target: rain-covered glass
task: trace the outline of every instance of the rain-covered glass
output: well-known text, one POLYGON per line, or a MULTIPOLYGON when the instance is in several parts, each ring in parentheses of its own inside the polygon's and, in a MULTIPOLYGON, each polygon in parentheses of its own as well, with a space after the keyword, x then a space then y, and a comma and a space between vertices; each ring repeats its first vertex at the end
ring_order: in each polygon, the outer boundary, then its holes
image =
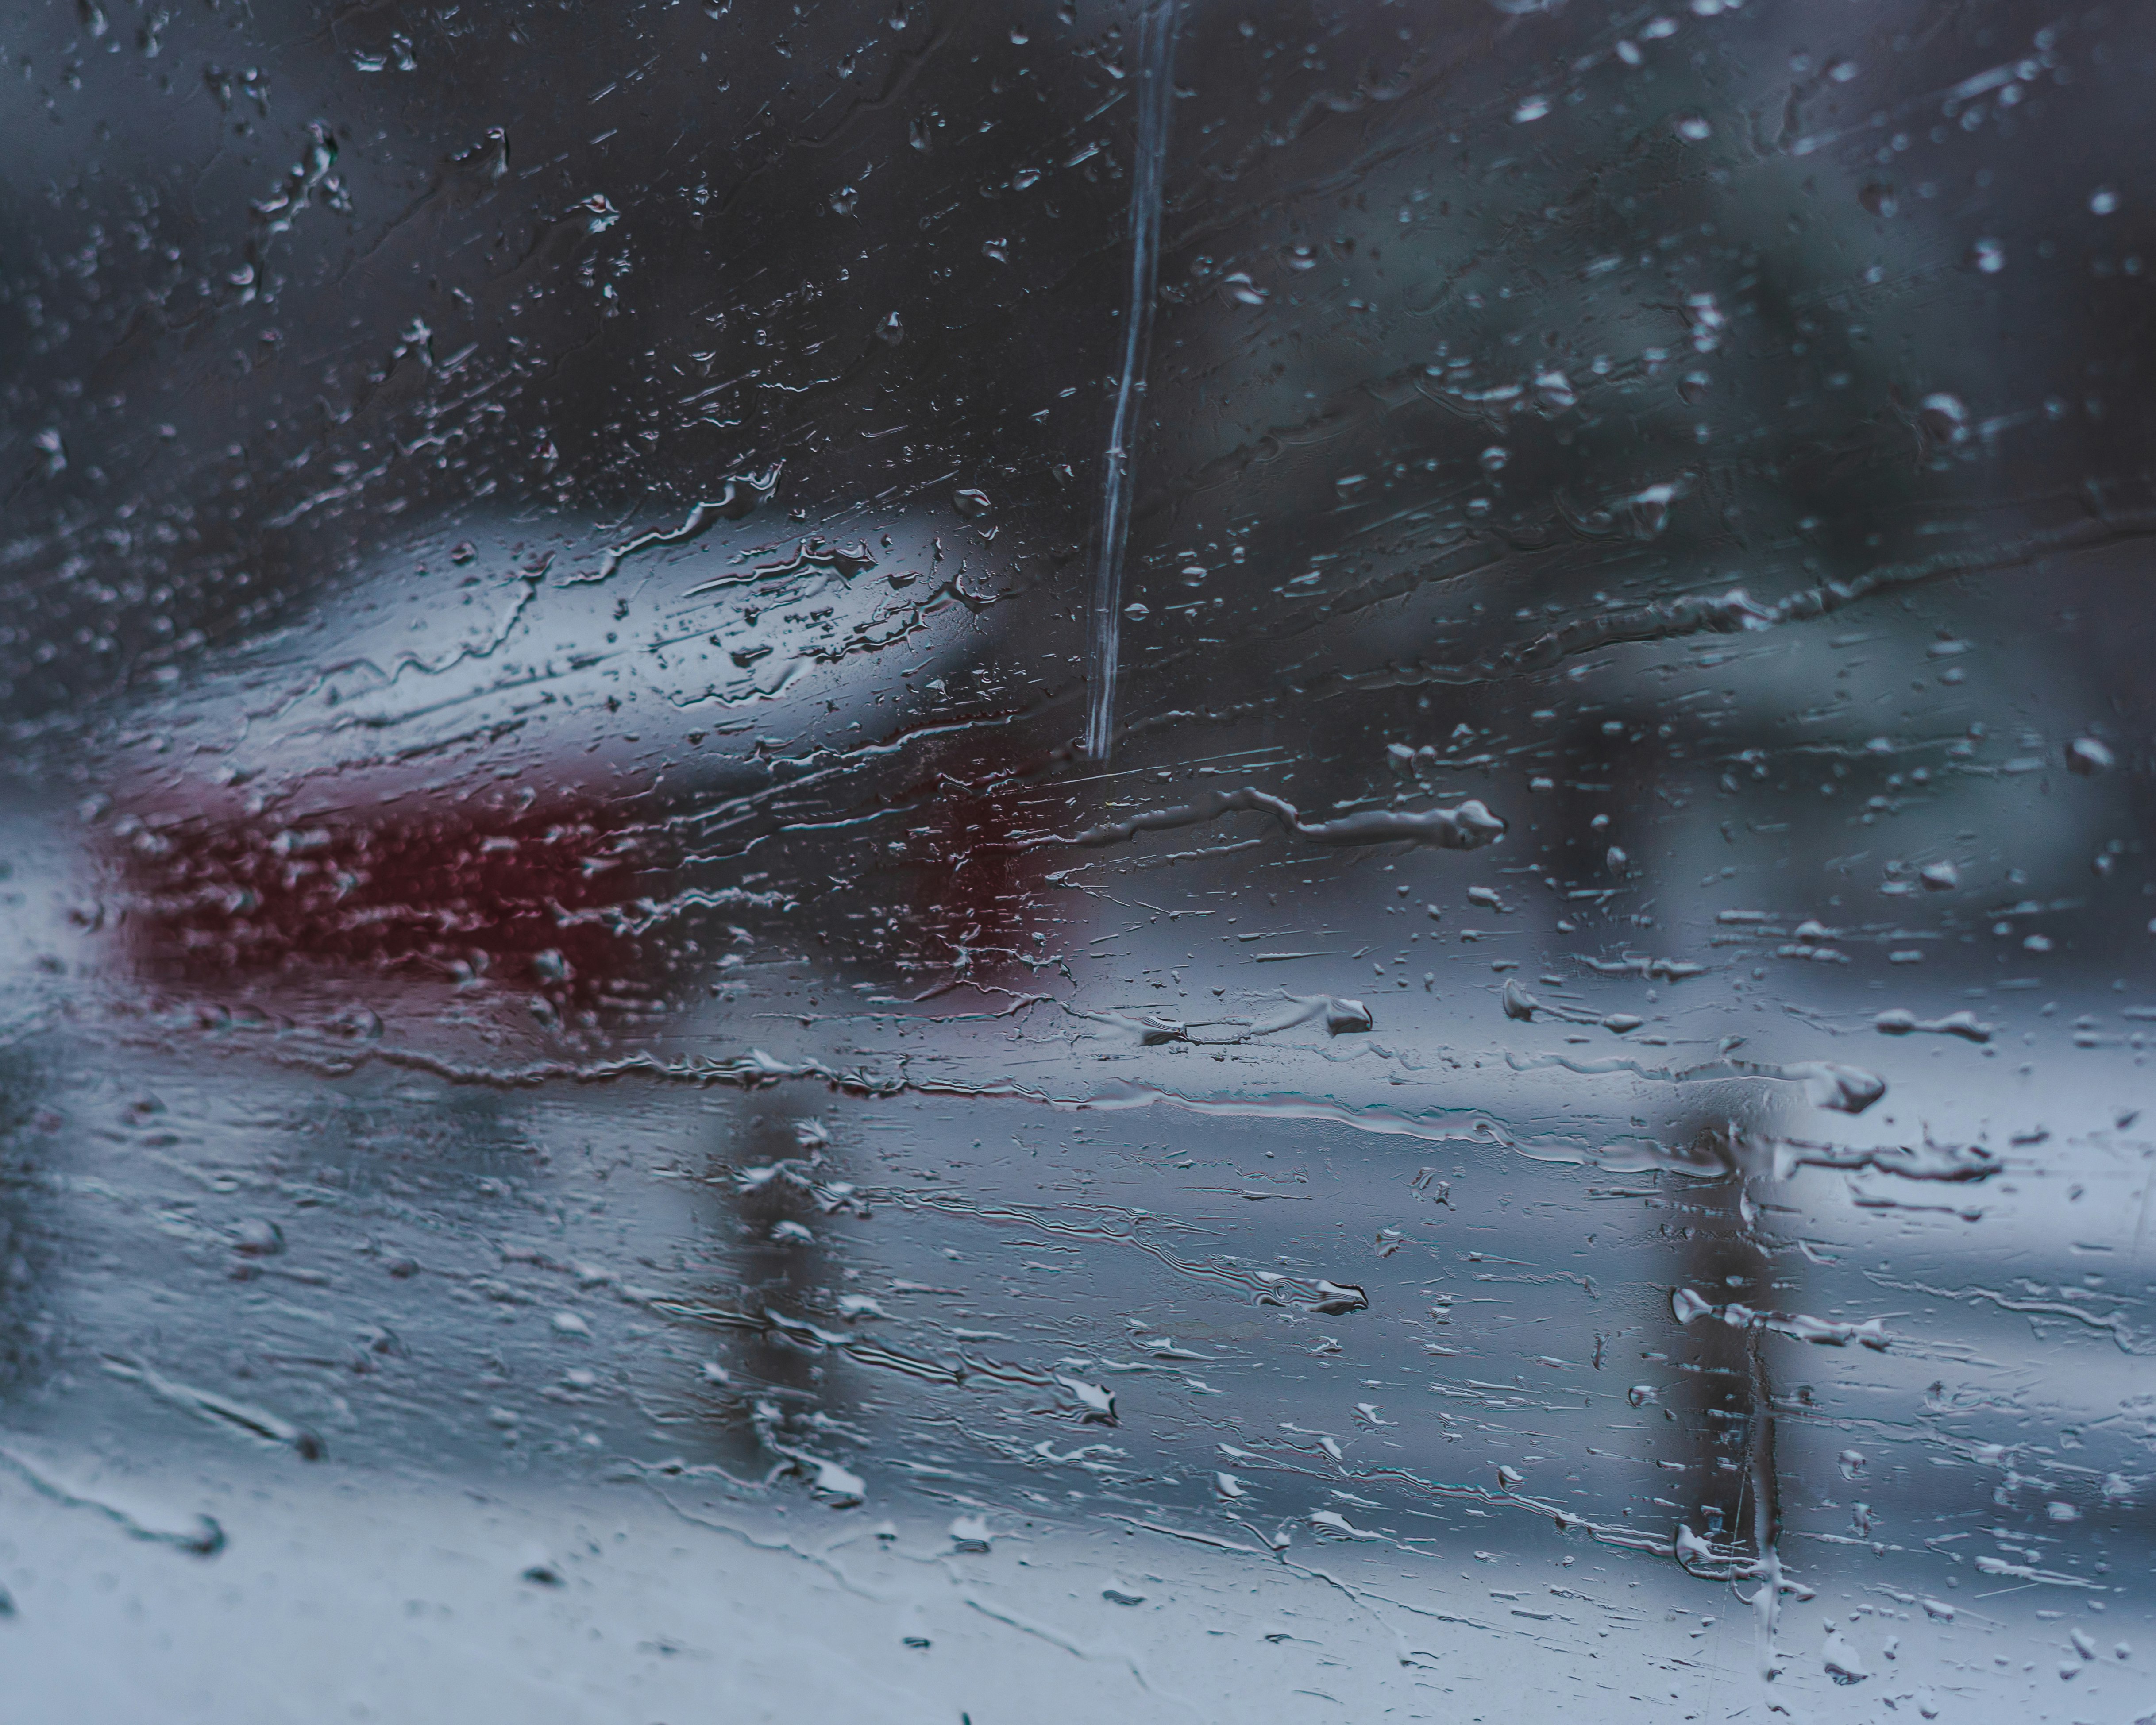
POLYGON ((0 40, 0 1717, 44 1722, 1312 1721, 2143 1721, 2155 1714, 2156 1303, 2151 531, 2156 525, 2156 8, 1978 0, 15 0, 0 40))

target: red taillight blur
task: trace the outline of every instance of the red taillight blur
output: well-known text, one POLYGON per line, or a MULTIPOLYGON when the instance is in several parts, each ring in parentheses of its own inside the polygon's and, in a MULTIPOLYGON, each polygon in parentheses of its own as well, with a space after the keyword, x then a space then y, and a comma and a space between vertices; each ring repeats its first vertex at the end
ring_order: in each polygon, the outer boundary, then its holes
POLYGON ((561 997, 587 996, 634 965, 631 942, 608 910, 621 901, 633 869, 632 840, 588 810, 523 816, 460 810, 366 821, 334 814, 305 821, 189 817, 166 824, 129 822, 115 861, 126 910, 123 933, 132 963, 151 984, 199 987, 218 981, 318 973, 454 983, 480 977, 561 997))

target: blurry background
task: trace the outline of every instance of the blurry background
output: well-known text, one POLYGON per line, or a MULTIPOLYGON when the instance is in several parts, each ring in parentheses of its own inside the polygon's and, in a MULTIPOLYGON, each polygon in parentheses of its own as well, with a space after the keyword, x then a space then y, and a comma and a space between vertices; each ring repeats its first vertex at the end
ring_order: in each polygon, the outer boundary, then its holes
POLYGON ((0 1605, 28 1718, 1000 1718, 1739 1717, 2140 1718, 2150 1705, 2149 950, 2148 167, 2139 114, 2156 36, 2138 12, 1979 3, 1183 6, 318 5, 26 4, 0 31, 0 711, 9 730, 0 839, 0 1605), (1082 749, 1110 424, 1125 382, 1139 391, 1111 752, 1082 749), (1171 80, 1150 341, 1123 377, 1142 91, 1171 80))

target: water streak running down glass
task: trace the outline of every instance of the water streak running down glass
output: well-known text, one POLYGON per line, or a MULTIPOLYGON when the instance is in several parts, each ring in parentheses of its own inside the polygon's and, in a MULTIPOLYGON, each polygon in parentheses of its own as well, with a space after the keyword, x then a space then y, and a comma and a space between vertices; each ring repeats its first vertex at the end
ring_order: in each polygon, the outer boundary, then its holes
POLYGON ((2156 14, 1974 0, 1224 7, 1208 0, 451 6, 26 1, 0 35, 0 1646, 10 1721, 1499 1721, 2155 1720, 2156 1306, 2149 546, 2156 176, 2143 136, 2156 14))
POLYGON ((1112 747, 1116 679, 1118 668, 1123 567, 1127 548, 1134 478, 1132 445, 1137 439, 1137 411, 1142 400, 1156 296, 1163 175, 1170 131, 1173 50, 1176 22, 1175 0, 1168 0, 1140 12, 1137 43, 1138 118, 1135 145, 1136 163, 1130 194, 1130 294, 1123 310, 1124 341, 1103 468, 1103 491, 1097 543, 1086 728, 1086 754, 1106 761, 1112 747))

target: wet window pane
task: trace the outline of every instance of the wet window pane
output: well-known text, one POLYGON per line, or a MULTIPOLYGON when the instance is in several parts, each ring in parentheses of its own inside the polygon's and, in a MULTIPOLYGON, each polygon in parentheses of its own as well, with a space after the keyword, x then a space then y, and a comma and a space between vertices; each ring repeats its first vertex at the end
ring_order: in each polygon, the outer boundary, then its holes
POLYGON ((1219 5, 1210 0, 455 5, 27 0, 0 33, 0 1643, 23 1719, 1584 1719, 2143 1720, 2151 1710, 2152 1295, 2149 438, 2156 199, 2143 120, 2156 17, 1989 0, 1219 5))

